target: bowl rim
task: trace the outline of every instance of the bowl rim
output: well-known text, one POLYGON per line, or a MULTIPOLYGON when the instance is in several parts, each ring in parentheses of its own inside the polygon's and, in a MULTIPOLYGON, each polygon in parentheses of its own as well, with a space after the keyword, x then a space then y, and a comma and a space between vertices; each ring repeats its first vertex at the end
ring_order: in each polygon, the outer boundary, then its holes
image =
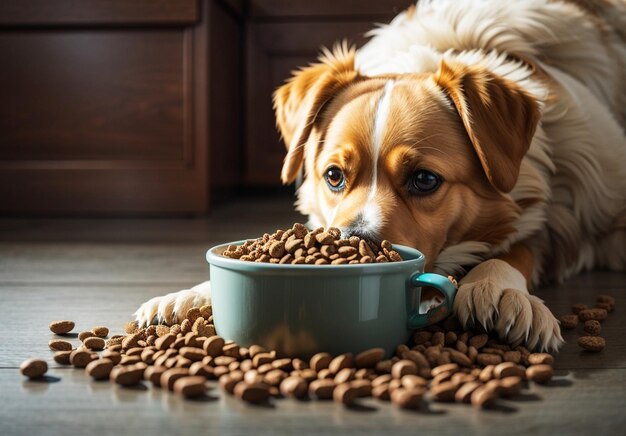
POLYGON ((206 254, 206 259, 209 265, 230 269, 249 271, 304 271, 329 272, 344 271, 348 270, 354 272, 361 271, 369 273, 377 272, 380 270, 395 270, 399 268, 403 269, 410 265, 417 269, 424 267, 425 261, 425 255, 415 248, 397 244, 391 246, 398 251, 413 254, 415 257, 396 262, 360 264, 325 265, 303 264, 280 264, 247 262, 222 256, 218 251, 224 249, 230 245, 242 245, 247 239, 242 240, 223 243, 214 246, 209 249, 206 254))

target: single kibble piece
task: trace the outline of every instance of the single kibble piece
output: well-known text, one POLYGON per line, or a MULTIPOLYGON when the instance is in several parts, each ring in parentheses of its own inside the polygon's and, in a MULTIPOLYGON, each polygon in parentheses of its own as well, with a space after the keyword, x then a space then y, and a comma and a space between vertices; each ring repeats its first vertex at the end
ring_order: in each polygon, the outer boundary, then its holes
POLYGON ((93 361, 88 364, 85 369, 86 373, 90 376, 96 380, 101 380, 109 378, 110 373, 114 366, 114 363, 109 359, 105 358, 101 358, 93 361))
POLYGON ((345 383, 354 379, 355 369, 353 368, 344 368, 337 373, 334 378, 334 383, 339 384, 345 383))
POLYGON ((55 352, 53 357, 54 361, 62 365, 70 365, 70 356, 72 352, 71 350, 67 351, 61 351, 55 352))
POLYGON ((469 340, 469 345, 475 347, 476 349, 480 349, 486 345, 488 341, 488 335, 486 334, 481 334, 473 336, 469 340))
POLYGON ((476 357, 476 362, 484 366, 492 365, 496 365, 502 362, 502 357, 498 354, 479 353, 476 357))
POLYGON ((329 364, 328 368, 334 375, 342 369, 352 367, 354 359, 352 353, 345 353, 335 357, 329 364))
POLYGON ((601 325, 599 321, 595 320, 589 320, 584 322, 584 331, 590 335, 599 335, 601 332, 601 325))
POLYGON ((174 392, 187 398, 192 398, 199 397, 205 395, 207 390, 205 377, 199 376, 185 376, 175 381, 173 388, 174 392))
POLYGON ((391 371, 392 377, 396 379, 401 379, 403 376, 411 374, 417 374, 418 370, 417 366, 413 361, 406 359, 402 359, 397 362, 392 366, 391 371))
POLYGON ((186 368, 172 368, 162 373, 160 381, 161 387, 168 390, 172 391, 174 384, 177 380, 181 378, 189 375, 189 370, 186 368))
POLYGON ((459 365, 455 363, 447 363, 449 364, 440 365, 432 369, 431 374, 432 377, 436 377, 440 374, 448 372, 452 373, 456 373, 459 369, 459 365))
POLYGON ((539 364, 535 365, 532 365, 526 369, 526 375, 527 379, 540 384, 546 383, 552 378, 553 374, 553 369, 551 365, 543 364, 539 364))
POLYGON ((502 379, 498 381, 498 392, 501 396, 506 398, 514 396, 520 393, 522 388, 522 377, 516 376, 510 376, 502 379))
POLYGON ((111 370, 110 375, 110 380, 119 385, 124 386, 132 386, 138 384, 142 379, 145 368, 138 366, 132 365, 130 366, 125 366, 115 367, 111 370))
POLYGON ((473 392, 480 387, 483 386, 481 382, 477 381, 472 381, 474 382, 469 382, 464 384, 457 390, 455 394, 455 398, 454 398, 456 402, 465 403, 470 403, 473 392))
POLYGON ((161 387, 160 382, 161 375, 169 368, 162 366, 148 366, 144 372, 143 376, 144 380, 149 381, 156 387, 161 387))
POLYGON ((306 395, 308 387, 306 382, 303 378, 296 376, 289 376, 283 380, 280 384, 280 393, 286 397, 300 398, 306 395))
POLYGON ((107 327, 101 326, 97 326, 92 329, 92 333, 96 336, 102 338, 107 338, 105 337, 109 334, 109 330, 107 327))
MULTIPOLYGON (((424 388, 428 386, 428 381, 424 378, 420 376, 412 374, 408 374, 401 378, 401 382, 402 386, 409 389, 417 387, 424 387, 424 388)), ((381 384, 380 377, 384 377, 389 375, 384 375, 376 378, 372 383, 373 385, 378 379, 377 385, 381 384)), ((387 380, 390 381, 391 377, 387 380)))
POLYGON ((560 319, 562 327, 566 329, 574 329, 577 327, 578 323, 578 315, 572 314, 570 315, 562 315, 560 319))
POLYGON ((352 386, 348 383, 345 383, 340 385, 336 386, 333 392, 333 398, 335 402, 348 406, 352 405, 359 396, 359 388, 352 386))
MULTIPOLYGON (((204 343, 203 347, 208 356, 216 357, 222 354, 223 346, 224 348, 225 343, 224 339, 219 336, 215 335, 208 338, 204 343)), ((253 356, 252 351, 254 346, 251 346, 249 352, 251 356, 253 356)))
POLYGON ((503 379, 509 377, 518 377, 523 378, 525 375, 525 369, 517 364, 510 362, 505 362, 497 365, 494 369, 494 374, 495 378, 499 379, 503 379))
POLYGON ((538 365, 542 364, 549 365, 553 365, 554 363, 554 357, 551 355, 547 353, 533 353, 529 355, 527 359, 530 365, 538 365))
POLYGON ((357 368, 370 368, 375 366, 384 356, 385 352, 383 348, 374 348, 367 350, 360 353, 355 357, 355 364, 357 368))
POLYGON ((494 378, 494 373, 495 365, 486 365, 481 371, 478 377, 481 382, 485 383, 489 381, 494 378))
POLYGON ((398 388, 391 393, 390 397, 392 404, 398 407, 405 409, 412 409, 414 410, 419 408, 424 393, 424 389, 418 388, 406 389, 408 388, 398 388))
POLYGON ((605 339, 599 336, 581 336, 578 340, 578 345, 582 348, 587 351, 594 352, 600 352, 605 348, 606 344, 605 339))
POLYGON ((60 320, 58 321, 54 321, 49 324, 49 329, 54 333, 59 335, 69 333, 75 326, 74 321, 66 320, 60 320))
POLYGON ((51 350, 56 351, 68 351, 73 349, 72 345, 70 342, 63 340, 54 339, 49 341, 48 345, 51 350))
POLYGON ((458 383, 451 381, 448 381, 432 386, 430 392, 431 396, 434 401, 443 402, 450 402, 454 401, 456 392, 460 386, 458 383))
POLYGON ((472 366, 472 362, 470 358, 463 353, 453 349, 451 347, 448 351, 451 360, 462 367, 469 368, 472 366))
POLYGON ((330 379, 318 379, 311 382, 309 386, 309 392, 310 396, 322 400, 332 399, 334 390, 336 385, 334 381, 330 379))
POLYGON ((372 390, 372 396, 377 399, 383 401, 389 401, 390 399, 389 384, 382 384, 371 388, 373 389, 372 390))
POLYGON ((120 363, 122 356, 120 352, 114 351, 107 349, 101 355, 102 358, 107 358, 113 362, 115 366, 116 365, 120 363))
POLYGON ((234 395, 244 401, 254 404, 264 403, 268 400, 270 395, 270 391, 269 386, 263 383, 259 383, 249 384, 243 381, 241 381, 235 386, 234 391, 234 395))
POLYGON ((45 360, 37 359, 33 359, 35 358, 24 361, 20 366, 20 371, 22 374, 30 379, 34 379, 42 377, 48 370, 48 366, 45 360))
POLYGON ((155 345, 159 350, 165 350, 169 348, 174 342, 177 338, 174 334, 169 333, 165 335, 160 337, 156 340, 155 345))
POLYGON ((607 310, 598 308, 594 308, 580 311, 578 315, 579 319, 584 322, 590 320, 596 320, 601 321, 607 318, 607 310))
POLYGON ((84 346, 92 350, 103 350, 105 346, 105 340, 100 337, 95 336, 93 337, 86 338, 84 342, 83 341, 84 346))
POLYGON ((324 352, 320 352, 312 356, 309 363, 310 367, 317 372, 328 368, 333 358, 329 353, 324 352))
POLYGON ((485 385, 477 388, 472 392, 471 397, 471 403, 474 407, 483 408, 488 408, 493 407, 497 400, 498 396, 497 387, 492 385, 490 386, 485 385))
POLYGON ((72 351, 70 355, 70 363, 77 368, 85 368, 89 363, 97 358, 97 355, 88 350, 82 349, 77 349, 72 351))

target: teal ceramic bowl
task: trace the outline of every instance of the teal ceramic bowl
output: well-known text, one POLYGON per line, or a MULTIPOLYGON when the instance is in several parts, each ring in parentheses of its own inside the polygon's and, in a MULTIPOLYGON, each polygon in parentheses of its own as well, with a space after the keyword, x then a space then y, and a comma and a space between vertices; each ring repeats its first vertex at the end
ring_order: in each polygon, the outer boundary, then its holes
POLYGON ((443 319, 451 312, 456 287, 444 276, 423 272, 426 258, 419 251, 405 246, 393 246, 405 259, 399 262, 347 265, 287 265, 247 262, 228 258, 221 255, 228 245, 240 245, 245 241, 237 241, 213 247, 207 253, 210 270, 214 323, 218 334, 243 346, 258 344, 277 351, 279 355, 307 358, 316 352, 324 351, 336 354, 347 352, 357 353, 373 347, 383 347, 389 357, 397 345, 407 342, 411 331, 443 319), (418 313, 422 285, 438 288, 445 297, 444 302, 426 313, 418 313))

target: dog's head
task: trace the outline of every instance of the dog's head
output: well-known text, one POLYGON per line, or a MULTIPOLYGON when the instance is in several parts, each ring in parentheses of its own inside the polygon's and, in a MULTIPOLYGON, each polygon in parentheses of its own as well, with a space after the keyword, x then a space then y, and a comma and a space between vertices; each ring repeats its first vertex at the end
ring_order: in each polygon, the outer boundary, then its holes
POLYGON ((277 121, 288 150, 282 171, 282 182, 291 183, 302 173, 298 204, 300 211, 308 215, 314 225, 340 227, 344 232, 416 247, 432 262, 445 247, 464 241, 480 241, 496 244, 515 231, 513 225, 519 214, 519 207, 506 195, 516 184, 522 159, 529 147, 539 118, 538 103, 518 86, 482 68, 444 60, 436 73, 364 77, 354 67, 355 50, 344 47, 325 54, 319 62, 299 71, 273 95, 277 121))

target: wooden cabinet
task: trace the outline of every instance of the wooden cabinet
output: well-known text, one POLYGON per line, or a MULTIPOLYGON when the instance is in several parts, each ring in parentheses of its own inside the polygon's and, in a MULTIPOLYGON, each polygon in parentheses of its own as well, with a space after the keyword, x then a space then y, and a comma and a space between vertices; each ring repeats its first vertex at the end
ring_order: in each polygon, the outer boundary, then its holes
POLYGON ((285 153, 285 149, 276 129, 271 97, 274 90, 290 77, 291 71, 316 60, 322 46, 331 47, 335 42, 344 39, 361 46, 366 40, 364 34, 371 29, 376 22, 388 22, 398 12, 409 6, 414 1, 400 0, 320 0, 316 1, 300 0, 250 0, 246 22, 246 63, 245 172, 247 183, 254 186, 280 186, 280 171, 285 153))
POLYGON ((0 4, 0 96, 0 212, 7 214, 121 214, 130 215, 197 214, 207 212, 211 190, 225 189, 238 181, 236 176, 241 138, 241 86, 242 46, 240 17, 225 3, 216 1, 180 0, 169 2, 145 0, 3 0, 0 4))

